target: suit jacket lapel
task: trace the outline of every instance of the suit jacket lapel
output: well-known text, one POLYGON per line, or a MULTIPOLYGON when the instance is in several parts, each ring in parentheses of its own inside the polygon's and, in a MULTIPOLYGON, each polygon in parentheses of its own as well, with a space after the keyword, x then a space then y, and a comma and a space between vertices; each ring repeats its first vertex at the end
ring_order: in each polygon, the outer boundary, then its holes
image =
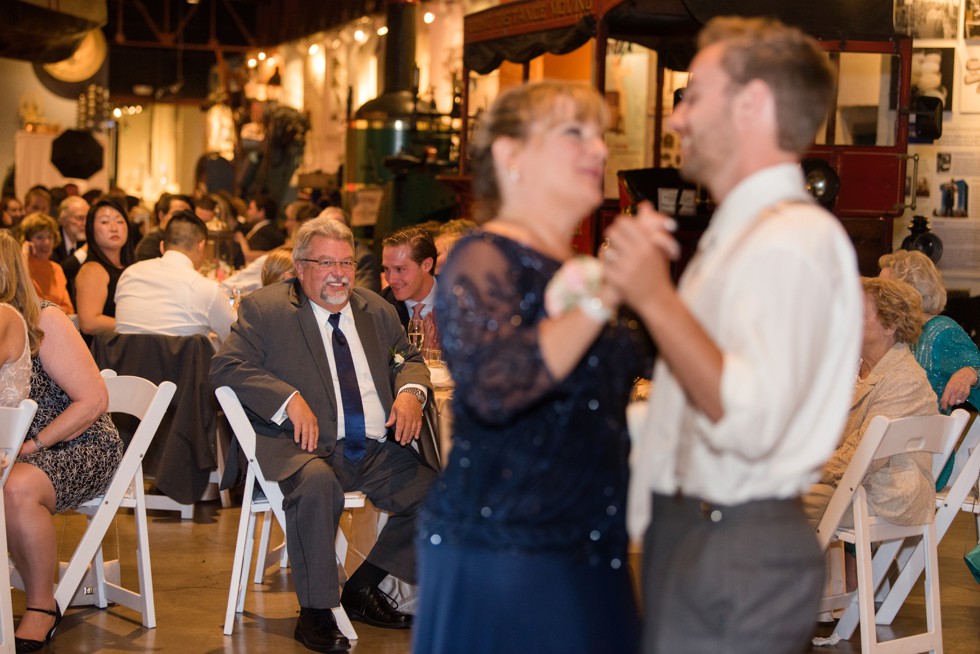
POLYGON ((312 356, 318 378, 322 383, 322 388, 337 414, 337 401, 335 397, 331 371, 325 350, 321 326, 317 323, 315 315, 308 299, 298 283, 293 283, 292 302, 297 308, 297 317, 299 321, 300 327, 312 356))
POLYGON ((393 400, 390 375, 388 363, 391 356, 382 345, 380 338, 379 329, 374 316, 370 312, 365 301, 356 294, 352 294, 350 301, 356 327, 378 393, 386 412, 390 411, 393 400))

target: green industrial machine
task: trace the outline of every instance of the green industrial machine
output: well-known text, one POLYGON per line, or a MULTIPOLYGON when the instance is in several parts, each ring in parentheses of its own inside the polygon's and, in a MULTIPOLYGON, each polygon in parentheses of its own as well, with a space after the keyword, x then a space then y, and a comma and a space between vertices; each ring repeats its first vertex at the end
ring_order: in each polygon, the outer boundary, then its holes
POLYGON ((379 241, 384 235, 399 228, 431 220, 444 221, 456 216, 457 204, 454 192, 436 179, 439 175, 454 172, 453 143, 459 140, 451 116, 435 113, 418 98, 414 56, 416 43, 416 3, 389 2, 387 17, 388 31, 384 63, 384 92, 358 109, 348 126, 343 186, 345 205, 352 214, 353 224, 358 231, 379 241))

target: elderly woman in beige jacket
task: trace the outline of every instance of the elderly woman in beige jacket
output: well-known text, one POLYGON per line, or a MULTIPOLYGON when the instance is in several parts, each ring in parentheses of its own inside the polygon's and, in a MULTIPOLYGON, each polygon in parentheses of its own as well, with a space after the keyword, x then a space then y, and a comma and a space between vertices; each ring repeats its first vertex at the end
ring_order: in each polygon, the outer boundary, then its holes
MULTIPOLYGON (((909 347, 920 335, 922 319, 921 301, 917 292, 904 282, 879 278, 864 278, 865 304, 864 336, 859 370, 851 407, 841 443, 825 466, 820 480, 803 499, 811 521, 819 521, 839 481, 843 475, 872 419, 879 415, 895 418, 938 414, 937 400, 925 372, 916 361, 909 347)), ((873 462, 863 481, 871 512, 895 524, 919 524, 930 519, 935 510, 935 495, 930 452, 897 455, 873 462)))

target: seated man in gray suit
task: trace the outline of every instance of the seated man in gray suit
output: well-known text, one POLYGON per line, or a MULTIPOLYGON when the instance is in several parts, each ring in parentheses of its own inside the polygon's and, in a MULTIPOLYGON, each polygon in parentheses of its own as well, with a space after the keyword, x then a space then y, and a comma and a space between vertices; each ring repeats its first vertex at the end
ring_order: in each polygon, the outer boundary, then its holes
POLYGON ((339 652, 350 646, 338 629, 330 609, 342 604, 351 617, 380 627, 409 628, 412 616, 398 611, 377 586, 389 574, 414 584, 415 579, 414 524, 421 502, 436 474, 410 445, 422 431, 422 410, 430 391, 429 375, 420 355, 411 348, 394 309, 377 294, 354 286, 354 250, 351 230, 334 220, 319 217, 302 225, 295 236, 293 257, 297 278, 262 288, 244 298, 230 336, 212 361, 211 380, 214 386, 228 385, 239 395, 257 433, 256 454, 265 476, 278 482, 284 494, 288 554, 301 610, 295 632, 296 639, 314 651, 339 652), (335 554, 335 535, 344 504, 344 490, 362 490, 375 506, 391 514, 371 553, 345 584, 341 597, 335 554))

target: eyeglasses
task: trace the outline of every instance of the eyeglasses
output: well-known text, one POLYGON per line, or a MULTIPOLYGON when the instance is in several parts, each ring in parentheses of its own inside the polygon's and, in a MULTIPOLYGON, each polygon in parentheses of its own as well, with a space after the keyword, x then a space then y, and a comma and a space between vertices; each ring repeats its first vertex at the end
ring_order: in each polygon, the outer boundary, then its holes
POLYGON ((338 266, 345 271, 351 271, 356 269, 356 261, 348 259, 342 260, 301 258, 296 261, 315 264, 320 270, 329 270, 338 266))

